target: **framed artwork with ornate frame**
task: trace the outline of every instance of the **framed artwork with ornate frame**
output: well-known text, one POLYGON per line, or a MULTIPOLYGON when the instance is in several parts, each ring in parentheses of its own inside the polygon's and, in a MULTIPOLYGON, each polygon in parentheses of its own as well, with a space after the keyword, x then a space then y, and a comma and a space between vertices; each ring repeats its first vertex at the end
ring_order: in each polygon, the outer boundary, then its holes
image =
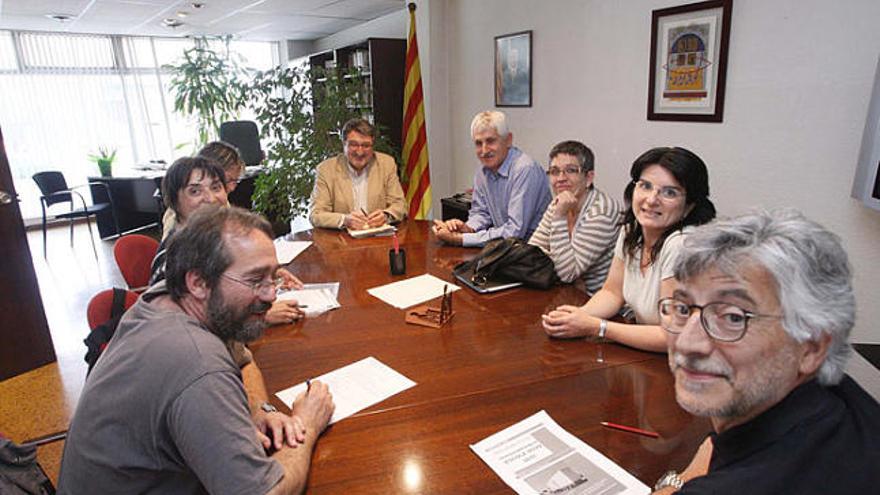
POLYGON ((495 107, 532 107, 532 63, 531 59, 532 47, 532 31, 524 31, 495 37, 495 75, 494 79, 495 97, 495 107))
POLYGON ((656 10, 652 11, 650 70, 647 120, 722 122, 723 116, 731 10, 733 0, 711 0, 703 2, 656 10))

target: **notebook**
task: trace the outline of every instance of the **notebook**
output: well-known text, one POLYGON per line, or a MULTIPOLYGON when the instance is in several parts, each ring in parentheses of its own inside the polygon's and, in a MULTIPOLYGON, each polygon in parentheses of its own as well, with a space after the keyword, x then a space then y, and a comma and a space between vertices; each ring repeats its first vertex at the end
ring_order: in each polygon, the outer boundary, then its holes
POLYGON ((458 280, 473 290, 481 294, 492 293, 503 290, 517 287, 523 285, 522 282, 492 281, 487 281, 486 283, 478 285, 472 281, 473 277, 473 270, 459 271, 454 271, 453 274, 458 280))
POLYGON ((359 230, 346 229, 353 238, 360 238, 378 236, 385 236, 393 234, 396 230, 396 228, 389 224, 384 224, 384 225, 377 227, 359 230))

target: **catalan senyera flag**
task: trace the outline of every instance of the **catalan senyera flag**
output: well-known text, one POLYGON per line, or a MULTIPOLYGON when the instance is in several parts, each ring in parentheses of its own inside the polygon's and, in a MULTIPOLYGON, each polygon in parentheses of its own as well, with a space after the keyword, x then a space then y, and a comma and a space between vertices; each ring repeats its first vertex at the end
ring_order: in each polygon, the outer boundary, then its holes
POLYGON ((409 3, 410 22, 406 56, 403 110, 403 144, 402 155, 408 180, 406 191, 406 199, 409 206, 409 217, 415 219, 426 219, 432 205, 432 195, 430 181, 422 84, 416 34, 415 3, 409 3))

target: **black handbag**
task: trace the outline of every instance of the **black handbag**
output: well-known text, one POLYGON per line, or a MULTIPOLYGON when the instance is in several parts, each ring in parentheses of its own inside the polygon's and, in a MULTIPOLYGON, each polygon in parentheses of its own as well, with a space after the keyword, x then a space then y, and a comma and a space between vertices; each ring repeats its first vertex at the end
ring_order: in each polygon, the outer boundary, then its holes
POLYGON ((482 287, 490 283, 521 282, 525 286, 538 289, 548 289, 560 282, 552 260, 538 247, 516 238, 491 240, 475 258, 458 264, 453 268, 453 273, 460 276, 469 276, 470 281, 476 285, 482 287))

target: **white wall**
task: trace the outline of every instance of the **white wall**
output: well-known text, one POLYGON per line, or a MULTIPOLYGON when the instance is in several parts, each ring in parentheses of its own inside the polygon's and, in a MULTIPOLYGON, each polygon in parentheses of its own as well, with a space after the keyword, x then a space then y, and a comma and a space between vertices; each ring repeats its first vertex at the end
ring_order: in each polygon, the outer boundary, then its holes
POLYGON ((722 124, 651 122, 646 120, 647 88, 651 10, 686 2, 649 0, 482 0, 424 0, 432 17, 429 23, 419 20, 420 33, 427 23, 432 30, 430 56, 443 52, 444 62, 426 72, 427 102, 443 102, 442 111, 427 107, 432 174, 435 198, 469 187, 476 163, 467 131, 474 113, 493 106, 493 36, 533 29, 533 108, 507 109, 516 144, 543 163, 552 144, 571 137, 586 142, 597 155, 597 185, 621 196, 633 158, 650 147, 676 144, 697 152, 709 166, 713 199, 721 216, 737 215, 755 207, 794 206, 839 234, 851 256, 859 306, 854 341, 880 343, 880 212, 868 210, 849 197, 880 44, 876 26, 880 20, 880 1, 856 0, 841 3, 821 0, 734 0, 724 120, 722 124))

